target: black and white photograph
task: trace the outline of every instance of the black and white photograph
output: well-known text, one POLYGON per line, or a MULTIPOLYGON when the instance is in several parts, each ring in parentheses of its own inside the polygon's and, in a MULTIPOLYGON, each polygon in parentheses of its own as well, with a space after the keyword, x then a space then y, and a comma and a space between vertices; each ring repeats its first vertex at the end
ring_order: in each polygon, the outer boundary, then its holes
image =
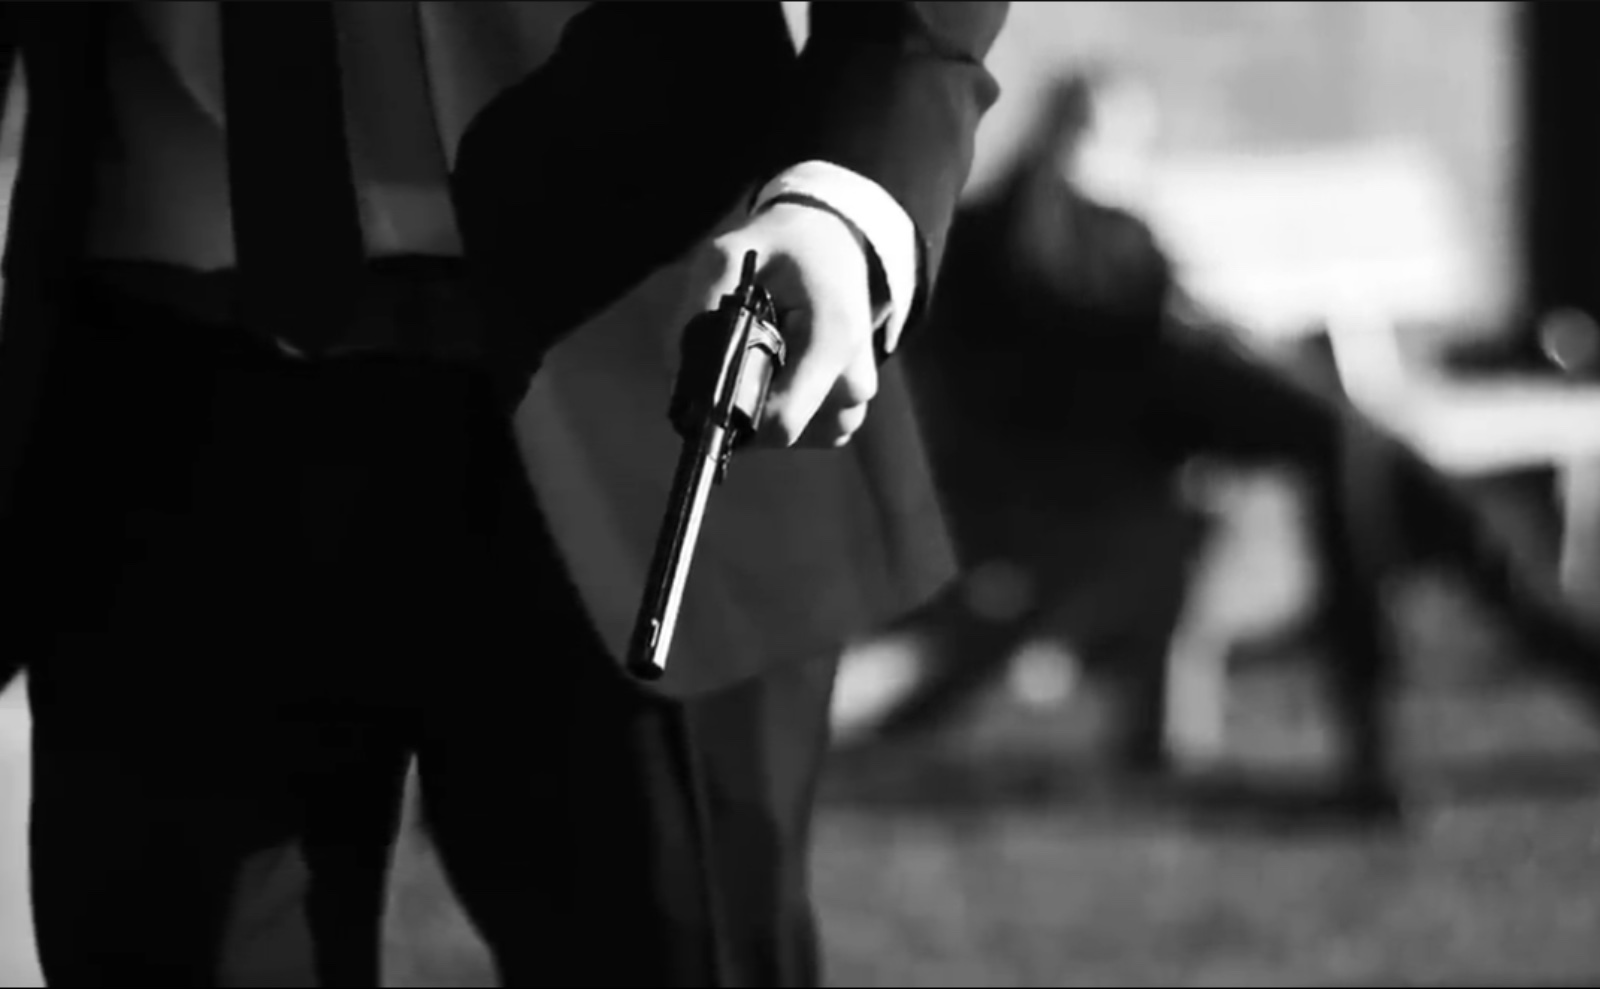
POLYGON ((1081 0, 1074 2, 659 0, 8 0, 0 20, 0 987, 1361 987, 1600 986, 1600 5, 1572 0, 1081 0))

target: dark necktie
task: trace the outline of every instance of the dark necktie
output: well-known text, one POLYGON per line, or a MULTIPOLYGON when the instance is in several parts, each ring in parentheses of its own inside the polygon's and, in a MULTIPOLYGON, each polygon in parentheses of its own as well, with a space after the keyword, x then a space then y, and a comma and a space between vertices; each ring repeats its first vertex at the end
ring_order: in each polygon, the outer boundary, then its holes
POLYGON ((364 257, 360 215, 349 164, 333 5, 325 0, 270 2, 220 2, 225 102, 232 216, 238 266, 240 317, 247 327, 282 341, 311 357, 327 351, 354 316, 364 257))

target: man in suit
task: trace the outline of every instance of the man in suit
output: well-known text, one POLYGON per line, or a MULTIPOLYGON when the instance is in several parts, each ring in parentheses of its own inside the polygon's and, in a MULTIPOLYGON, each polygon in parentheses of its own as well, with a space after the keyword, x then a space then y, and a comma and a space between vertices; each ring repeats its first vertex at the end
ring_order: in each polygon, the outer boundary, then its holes
POLYGON ((862 426, 879 370, 925 305, 981 115, 997 94, 981 62, 1005 18, 1004 3, 815 3, 804 54, 791 47, 778 4, 598 3, 573 13, 546 63, 547 17, 571 4, 6 4, 3 37, 26 73, 28 116, 12 214, 0 373, 0 461, 9 621, 6 656, 27 661, 34 726, 32 862, 40 960, 51 985, 375 984, 382 885, 401 781, 414 755, 433 833, 449 876, 508 984, 811 985, 818 979, 807 889, 790 851, 752 830, 740 848, 718 843, 719 814, 786 815, 809 798, 760 773, 766 692, 755 686, 785 656, 687 653, 655 691, 622 676, 582 607, 530 491, 508 419, 550 345, 660 268, 686 256, 732 210, 748 212, 695 257, 696 306, 718 299, 750 248, 784 315, 790 353, 760 432, 767 446, 845 445, 862 426), (700 696, 737 711, 697 721, 700 696))

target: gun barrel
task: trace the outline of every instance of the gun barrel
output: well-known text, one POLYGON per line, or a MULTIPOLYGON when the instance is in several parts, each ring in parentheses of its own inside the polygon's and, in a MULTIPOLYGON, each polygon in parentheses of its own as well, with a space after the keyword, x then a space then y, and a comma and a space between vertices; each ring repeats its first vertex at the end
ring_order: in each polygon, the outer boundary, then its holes
POLYGON ((721 306, 694 319, 684 334, 684 358, 668 416, 684 440, 659 534, 624 665, 638 679, 657 680, 664 674, 693 557, 713 487, 723 479, 733 449, 751 436, 761 417, 772 375, 784 362, 784 346, 771 300, 755 281, 756 255, 752 250, 744 259, 743 277, 737 290, 723 299, 721 306))
POLYGON ((666 512, 652 560, 640 612, 636 620, 627 660, 628 670, 639 679, 656 680, 664 674, 694 552, 713 486, 716 482, 728 437, 726 428, 711 422, 698 443, 686 444, 677 467, 666 512))

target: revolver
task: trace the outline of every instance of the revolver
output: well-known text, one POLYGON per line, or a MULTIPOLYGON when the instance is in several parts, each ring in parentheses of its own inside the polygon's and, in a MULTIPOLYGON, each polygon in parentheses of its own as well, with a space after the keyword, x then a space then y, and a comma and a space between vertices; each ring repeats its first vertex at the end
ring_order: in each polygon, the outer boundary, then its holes
POLYGON ((686 328, 680 343, 681 362, 670 403, 668 417, 683 443, 626 659, 626 668, 635 678, 657 680, 665 671, 693 555, 713 487, 725 480, 733 451, 749 440, 762 416, 772 377, 785 363, 785 348, 772 298, 756 283, 757 255, 753 250, 744 256, 740 284, 713 309, 697 315, 686 328))

